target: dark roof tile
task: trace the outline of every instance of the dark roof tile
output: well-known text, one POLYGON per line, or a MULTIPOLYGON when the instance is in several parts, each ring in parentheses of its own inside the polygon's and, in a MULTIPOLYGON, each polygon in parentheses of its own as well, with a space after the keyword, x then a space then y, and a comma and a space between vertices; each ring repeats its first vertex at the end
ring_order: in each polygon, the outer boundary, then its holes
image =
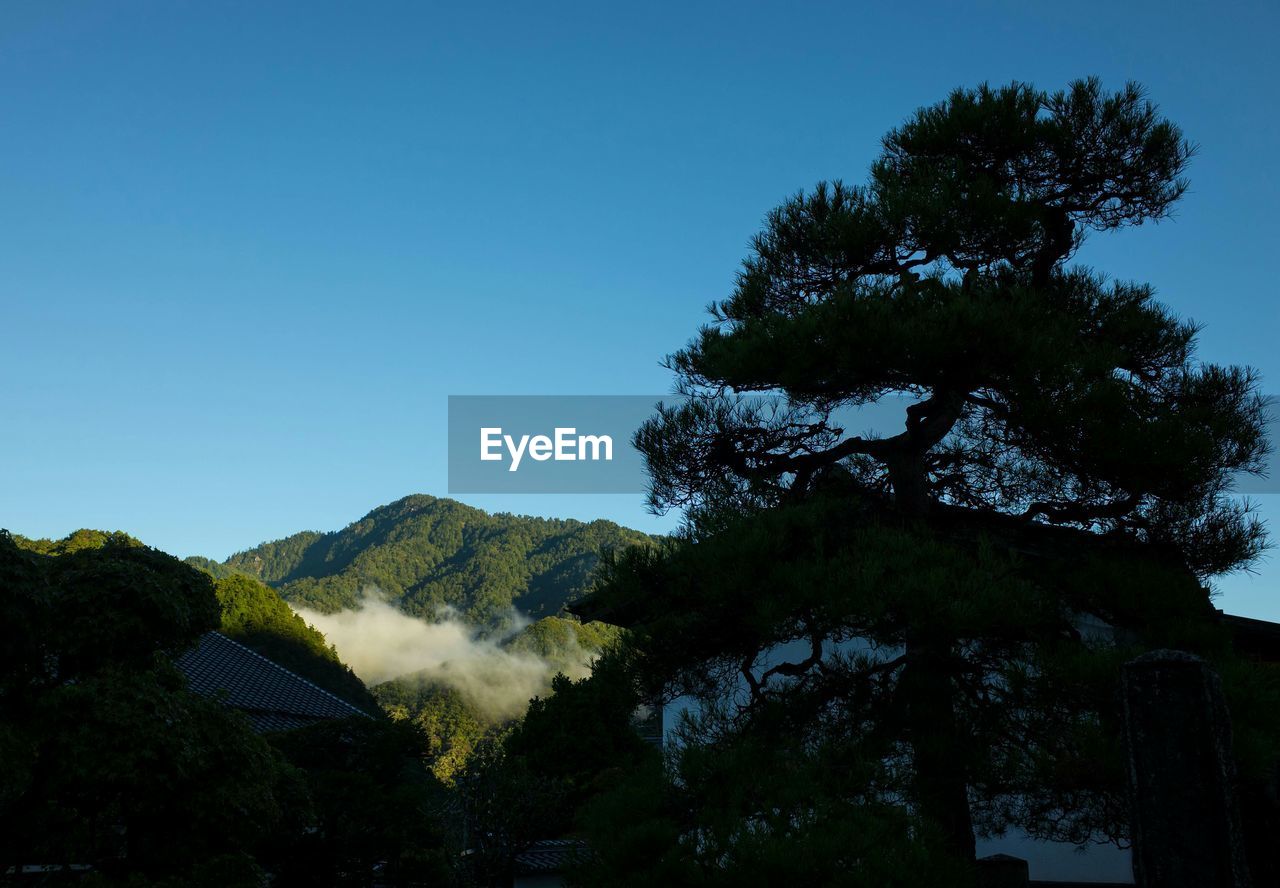
POLYGON ((228 707, 244 711, 258 732, 288 730, 325 720, 370 715, 287 669, 218 632, 212 631, 202 636, 194 646, 176 659, 175 664, 185 676, 191 690, 204 696, 219 698, 228 707))
POLYGON ((590 857, 590 850, 584 842, 570 839, 538 840, 515 856, 515 868, 517 873, 525 875, 559 873, 573 865, 582 862, 590 857))

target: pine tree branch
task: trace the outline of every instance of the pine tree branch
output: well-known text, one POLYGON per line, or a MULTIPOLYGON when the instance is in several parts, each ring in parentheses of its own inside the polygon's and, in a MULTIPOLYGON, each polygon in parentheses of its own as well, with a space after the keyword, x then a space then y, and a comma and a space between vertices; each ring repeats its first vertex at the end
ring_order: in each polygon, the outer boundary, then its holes
POLYGON ((1135 508, 1141 498, 1136 494, 1130 494, 1121 499, 1103 503, 1034 502, 1019 517, 1030 520, 1042 515, 1054 524, 1073 523, 1085 523, 1099 519, 1119 519, 1124 517, 1135 508))

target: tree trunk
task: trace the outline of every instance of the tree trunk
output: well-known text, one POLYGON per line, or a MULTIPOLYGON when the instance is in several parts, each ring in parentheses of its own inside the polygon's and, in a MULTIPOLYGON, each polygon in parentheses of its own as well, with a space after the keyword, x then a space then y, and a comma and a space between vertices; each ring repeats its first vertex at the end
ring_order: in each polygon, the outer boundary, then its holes
POLYGON ((908 661, 901 678, 900 690, 905 694, 907 734, 914 753, 914 792, 920 813, 940 829, 948 849, 960 859, 975 860, 976 845, 968 795, 968 786, 963 745, 954 710, 954 692, 945 665, 949 652, 944 644, 909 638, 907 645, 908 661))
MULTIPOLYGON (((907 661, 899 685, 905 705, 907 735, 914 753, 914 792, 920 813, 941 830, 948 850, 963 860, 976 859, 976 844, 968 795, 968 780, 963 741, 956 718, 949 664, 952 653, 952 640, 921 633, 917 624, 908 628, 906 646, 907 661)), ((940 421, 941 433, 935 432, 921 446, 904 452, 888 465, 896 508, 907 515, 923 515, 931 506, 924 458, 929 446, 942 436, 954 421, 955 404, 940 421)))

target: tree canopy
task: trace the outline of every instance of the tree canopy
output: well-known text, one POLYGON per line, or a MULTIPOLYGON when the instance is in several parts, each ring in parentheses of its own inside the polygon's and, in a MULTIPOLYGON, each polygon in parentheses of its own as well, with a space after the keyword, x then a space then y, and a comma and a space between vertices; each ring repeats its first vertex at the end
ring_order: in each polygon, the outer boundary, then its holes
POLYGON ((0 534, 0 587, 4 588, 0 643, 4 659, 0 690, 0 773, 4 774, 0 808, 0 854, 7 864, 71 864, 91 866, 103 878, 172 878, 196 883, 215 878, 227 884, 254 884, 262 877, 256 855, 261 837, 283 830, 309 815, 299 775, 240 719, 215 702, 190 694, 165 655, 177 652, 217 624, 220 610, 209 579, 173 558, 124 539, 103 539, 100 545, 66 546, 56 558, 20 549, 7 534, 0 534))
MULTIPOLYGON (((1051 94, 1025 84, 959 90, 887 133, 864 186, 824 182, 770 212, 728 298, 711 305, 712 321, 668 361, 683 401, 660 409, 635 437, 651 471, 651 506, 686 509, 681 539, 616 557, 586 610, 636 628, 635 679, 653 693, 696 698, 664 809, 694 870, 722 878, 725 855, 745 836, 800 855, 811 838, 789 826, 834 804, 852 825, 864 812, 897 805, 918 837, 934 836, 949 856, 973 858, 974 836, 1020 826, 1035 835, 1079 842, 1127 838, 1114 690, 1118 663, 1149 645, 1170 645, 1229 657, 1202 581, 1249 565, 1265 546, 1264 528, 1230 492, 1237 472, 1260 472, 1268 447, 1256 372, 1195 360, 1196 327, 1157 301, 1149 285, 1115 281, 1071 262, 1086 237, 1166 219, 1184 191, 1193 147, 1134 84, 1110 93, 1092 78, 1051 94), (856 779, 826 783, 810 803, 752 775, 766 768, 829 768, 839 759, 856 779), (885 436, 854 432, 858 408, 872 404, 898 408, 901 425, 885 436), (718 817, 670 800, 738 784, 755 790, 699 797, 718 817)), ((858 885, 860 876, 836 843, 826 864, 858 885)), ((1254 725, 1274 753, 1278 735, 1264 717, 1254 725)))
POLYGON ((1188 185, 1183 175, 1194 149, 1133 84, 1108 94, 1095 79, 1051 95, 1024 84, 957 91, 889 133, 865 187, 823 183, 771 211, 730 297, 713 305, 714 323, 668 360, 690 402, 663 410, 637 439, 653 470, 653 504, 694 506, 694 517, 730 497, 756 503, 804 494, 837 465, 865 493, 917 510, 933 502, 1175 544, 1198 574, 1211 575, 1248 564, 1263 544, 1262 528, 1227 496, 1233 472, 1262 470, 1265 408, 1252 369, 1194 362, 1195 325, 1176 317, 1145 284, 1108 281, 1101 273, 1067 265, 1087 235, 1165 219, 1188 185), (846 434, 833 417, 838 409, 864 405, 893 395, 905 396, 903 431, 883 439, 846 434), (730 393, 782 393, 776 413, 730 393))

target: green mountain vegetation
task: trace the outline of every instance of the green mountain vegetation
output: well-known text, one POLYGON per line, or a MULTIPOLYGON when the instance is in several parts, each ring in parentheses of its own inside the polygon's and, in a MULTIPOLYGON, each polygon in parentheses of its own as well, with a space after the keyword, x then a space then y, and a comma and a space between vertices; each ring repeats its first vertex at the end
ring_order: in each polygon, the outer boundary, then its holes
POLYGON ((435 776, 450 782, 481 743, 501 737, 511 722, 490 715, 462 690, 428 673, 403 675, 367 690, 343 663, 321 633, 304 622, 285 602, 327 613, 356 607, 365 590, 376 587, 380 595, 412 616, 431 618, 446 607, 473 624, 501 623, 513 606, 538 619, 500 644, 507 652, 536 656, 549 664, 548 679, 559 672, 580 678, 585 662, 619 639, 621 629, 599 622, 585 623, 556 614, 585 594, 602 555, 650 541, 647 536, 606 521, 584 522, 487 513, 452 500, 416 495, 378 508, 339 532, 306 531, 235 554, 223 562, 192 556, 186 562, 212 576, 223 610, 221 631, 359 706, 380 706, 396 720, 412 726, 424 739, 435 776))
MULTIPOLYGON (((501 736, 519 720, 505 721, 491 717, 462 691, 442 682, 430 673, 403 675, 372 687, 372 694, 393 720, 407 722, 415 726, 425 739, 435 777, 450 783, 466 765, 473 752, 484 741, 501 736)), ((619 642, 624 632, 620 628, 599 622, 583 624, 574 619, 551 616, 536 621, 505 641, 502 647, 511 652, 531 654, 547 661, 555 678, 543 690, 542 697, 551 693, 556 682, 563 682, 566 676, 581 677, 585 670, 586 657, 595 658, 619 642)))
POLYGON ((431 617, 447 606, 477 625, 502 619, 513 605, 534 618, 553 615, 586 593, 601 554, 651 540, 645 535, 604 520, 589 522, 488 513, 448 499, 415 494, 376 509, 340 531, 325 533, 306 531, 235 554, 220 564, 196 557, 187 561, 219 578, 243 573, 275 587, 286 601, 327 613, 356 607, 364 591, 373 587, 411 616, 431 617))
POLYGON ((571 675, 582 670, 585 654, 594 657, 617 643, 624 633, 621 628, 598 621, 583 623, 576 619, 551 616, 541 619, 526 627, 506 642, 504 646, 513 651, 533 654, 547 661, 555 672, 571 675))
POLYGON ((224 564, 203 556, 191 556, 184 559, 187 564, 205 572, 215 579, 223 579, 234 576, 250 576, 229 567, 224 564))
POLYGON ((222 607, 221 632, 367 712, 376 712, 378 704, 360 679, 340 659, 334 648, 328 644, 323 634, 294 613, 275 590, 252 578, 242 575, 232 575, 215 581, 215 592, 222 607))
POLYGON ((486 719, 461 691, 423 675, 410 674, 373 686, 372 693, 394 721, 411 724, 421 733, 432 761, 432 771, 439 778, 447 781, 460 771, 475 748, 498 727, 486 719))
MULTIPOLYGON (((440 780, 451 781, 479 745, 503 736, 513 720, 491 716, 462 690, 428 674, 409 674, 369 689, 342 661, 322 633, 296 614, 276 590, 251 573, 257 571, 292 589, 340 588, 354 576, 395 592, 387 573, 374 573, 376 566, 400 565, 394 576, 403 576, 433 547, 422 542, 456 540, 449 570, 469 578, 505 576, 501 597, 470 596, 470 601, 489 600, 493 609, 529 600, 531 587, 538 606, 557 609, 580 594, 601 552, 644 537, 605 522, 586 523, 489 515, 448 500, 414 496, 381 509, 339 534, 300 533, 283 541, 269 543, 220 563, 201 557, 186 558, 186 564, 209 576, 219 608, 219 631, 370 713, 384 710, 422 740, 430 769, 440 780), (350 555, 337 575, 309 584, 296 574, 307 563, 333 563, 335 550, 350 555), (535 549, 534 567, 520 571, 514 560, 522 549, 535 549), (480 564, 457 565, 461 553, 480 553, 480 564), (365 541, 367 549, 351 556, 355 541, 365 541), (313 547, 327 540, 323 553, 313 547)), ((600 622, 584 623, 572 617, 544 616, 503 641, 500 647, 514 654, 527 654, 548 663, 548 680, 557 673, 581 677, 585 663, 618 640, 623 630, 600 622)), ((125 533, 81 529, 60 540, 12 538, 17 547, 41 556, 63 556, 96 550, 150 549, 125 533)), ((474 607, 462 612, 477 620, 485 612, 474 607)), ((457 598, 443 602, 458 608, 457 598)), ((315 599, 300 602, 316 606, 315 599)))

